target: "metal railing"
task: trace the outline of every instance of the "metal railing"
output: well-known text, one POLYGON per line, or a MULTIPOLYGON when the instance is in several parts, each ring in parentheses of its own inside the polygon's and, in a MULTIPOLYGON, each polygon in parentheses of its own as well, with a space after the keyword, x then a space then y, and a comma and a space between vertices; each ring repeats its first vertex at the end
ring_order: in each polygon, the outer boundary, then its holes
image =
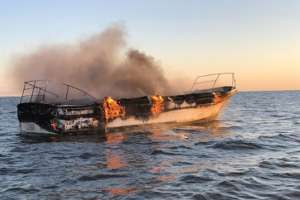
POLYGON ((69 102, 67 101, 73 100, 73 96, 69 94, 73 91, 77 91, 80 95, 81 96, 87 97, 93 100, 94 101, 97 99, 85 91, 79 88, 70 85, 65 83, 61 83, 55 82, 57 84, 63 87, 59 94, 57 91, 52 91, 48 88, 49 84, 54 83, 54 81, 44 80, 30 80, 32 81, 28 81, 24 82, 24 85, 21 98, 20 99, 20 103, 29 102, 47 102, 47 97, 49 98, 56 99, 56 101, 65 102, 69 102))
POLYGON ((191 88, 191 91, 199 90, 198 86, 201 85, 207 84, 208 85, 207 88, 203 88, 200 90, 209 90, 213 91, 217 86, 218 81, 223 77, 225 76, 229 76, 231 78, 230 83, 228 83, 222 86, 231 86, 232 88, 236 88, 236 83, 235 74, 231 72, 225 72, 223 73, 216 73, 199 76, 195 79, 191 88), (203 80, 204 79, 206 80, 203 80))

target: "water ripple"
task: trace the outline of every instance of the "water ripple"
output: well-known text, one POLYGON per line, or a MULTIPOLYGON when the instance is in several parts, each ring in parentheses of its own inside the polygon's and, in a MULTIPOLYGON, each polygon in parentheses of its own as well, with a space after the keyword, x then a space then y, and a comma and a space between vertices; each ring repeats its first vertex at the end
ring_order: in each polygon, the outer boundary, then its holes
POLYGON ((121 174, 98 174, 94 175, 86 175, 82 176, 77 180, 82 181, 92 181, 104 179, 119 178, 129 177, 127 176, 129 175, 121 174))
POLYGON ((253 142, 241 140, 229 140, 227 141, 223 141, 217 142, 214 144, 210 146, 213 148, 228 150, 245 150, 258 149, 262 149, 263 147, 259 144, 253 142))
POLYGON ((209 177, 198 176, 192 175, 187 175, 183 177, 179 180, 182 181, 184 183, 203 183, 215 180, 209 177))

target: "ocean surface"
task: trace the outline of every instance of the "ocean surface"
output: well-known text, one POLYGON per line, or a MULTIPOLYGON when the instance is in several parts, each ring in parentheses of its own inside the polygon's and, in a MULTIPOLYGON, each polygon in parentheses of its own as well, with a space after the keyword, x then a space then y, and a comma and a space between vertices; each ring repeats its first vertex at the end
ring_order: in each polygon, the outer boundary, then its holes
POLYGON ((300 92, 242 92, 234 96, 217 120, 206 124, 202 124, 167 126, 158 126, 108 133, 104 136, 73 136, 61 138, 54 141, 34 141, 22 138, 18 134, 18 123, 16 109, 19 98, 0 98, 0 199, 129 199, 211 199, 215 200, 222 199, 238 200, 247 199, 270 199, 291 200, 300 199, 300 92))

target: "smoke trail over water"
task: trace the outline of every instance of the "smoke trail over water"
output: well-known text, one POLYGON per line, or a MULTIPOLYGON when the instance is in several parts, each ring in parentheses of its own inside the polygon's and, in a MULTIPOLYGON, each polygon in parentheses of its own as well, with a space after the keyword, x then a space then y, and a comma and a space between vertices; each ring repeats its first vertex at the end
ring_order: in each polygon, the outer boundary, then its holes
POLYGON ((163 73, 161 68, 153 58, 135 49, 127 49, 124 31, 121 26, 112 26, 102 32, 94 35, 76 44, 70 45, 55 45, 43 47, 35 51, 17 58, 13 67, 13 78, 15 83, 21 85, 25 80, 44 79, 70 83, 87 91, 96 97, 101 98, 105 96, 126 97, 138 96, 156 94, 165 94, 170 91, 169 84, 163 73))

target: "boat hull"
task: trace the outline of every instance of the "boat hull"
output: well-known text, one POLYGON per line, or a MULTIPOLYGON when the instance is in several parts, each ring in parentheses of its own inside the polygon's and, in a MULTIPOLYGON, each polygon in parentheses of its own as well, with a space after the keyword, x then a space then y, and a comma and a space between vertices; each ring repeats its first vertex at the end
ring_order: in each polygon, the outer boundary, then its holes
POLYGON ((176 95, 172 95, 164 96, 156 95, 125 98, 114 98, 107 96, 102 99, 98 99, 83 90, 65 83, 61 84, 46 80, 33 80, 24 82, 23 92, 17 107, 21 133, 28 135, 34 135, 47 136, 71 134, 79 134, 102 133, 110 129, 117 129, 125 127, 130 127, 163 123, 186 123, 198 121, 208 121, 217 117, 220 112, 231 96, 236 93, 236 82, 234 73, 216 73, 196 77, 191 89, 187 92, 176 95))
POLYGON ((18 105, 18 115, 20 123, 20 130, 22 134, 30 135, 49 136, 68 134, 79 134, 102 133, 107 130, 118 129, 124 127, 139 126, 163 123, 183 123, 199 121, 208 121, 216 118, 231 96, 235 94, 236 90, 234 89, 226 90, 217 94, 214 92, 209 93, 207 92, 194 93, 182 95, 161 97, 162 101, 159 107, 155 107, 155 103, 149 97, 145 97, 129 99, 118 99, 116 104, 124 110, 105 110, 110 108, 106 108, 104 100, 100 102, 90 105, 79 106, 73 105, 56 105, 37 103, 26 103, 18 105), (111 116, 106 115, 111 114, 111 116))
POLYGON ((140 120, 133 117, 131 117, 127 119, 123 119, 119 118, 107 123, 106 127, 110 129, 123 127, 134 126, 154 124, 163 123, 182 123, 198 121, 209 121, 216 118, 225 104, 227 103, 228 99, 216 104, 209 104, 197 107, 185 108, 174 110, 163 112, 159 114, 159 116, 151 118, 147 120, 140 120))
MULTIPOLYGON (((103 127, 102 131, 97 132, 102 132, 106 130, 110 130, 134 126, 141 126, 154 124, 165 123, 185 123, 199 121, 208 121, 212 120, 216 118, 220 112, 222 108, 227 102, 222 102, 214 105, 207 105, 195 108, 185 108, 178 110, 174 110, 161 113, 158 117, 153 118, 146 120, 141 120, 131 117, 127 119, 123 119, 119 118, 107 123, 105 127, 103 127)), ((33 122, 20 122, 20 130, 22 134, 33 135, 31 136, 37 135, 54 136, 59 135, 59 133, 47 130, 43 128, 38 124, 33 122)), ((95 129, 89 129, 84 131, 79 131, 67 132, 65 133, 72 134, 79 133, 81 134, 95 132, 95 129)))

